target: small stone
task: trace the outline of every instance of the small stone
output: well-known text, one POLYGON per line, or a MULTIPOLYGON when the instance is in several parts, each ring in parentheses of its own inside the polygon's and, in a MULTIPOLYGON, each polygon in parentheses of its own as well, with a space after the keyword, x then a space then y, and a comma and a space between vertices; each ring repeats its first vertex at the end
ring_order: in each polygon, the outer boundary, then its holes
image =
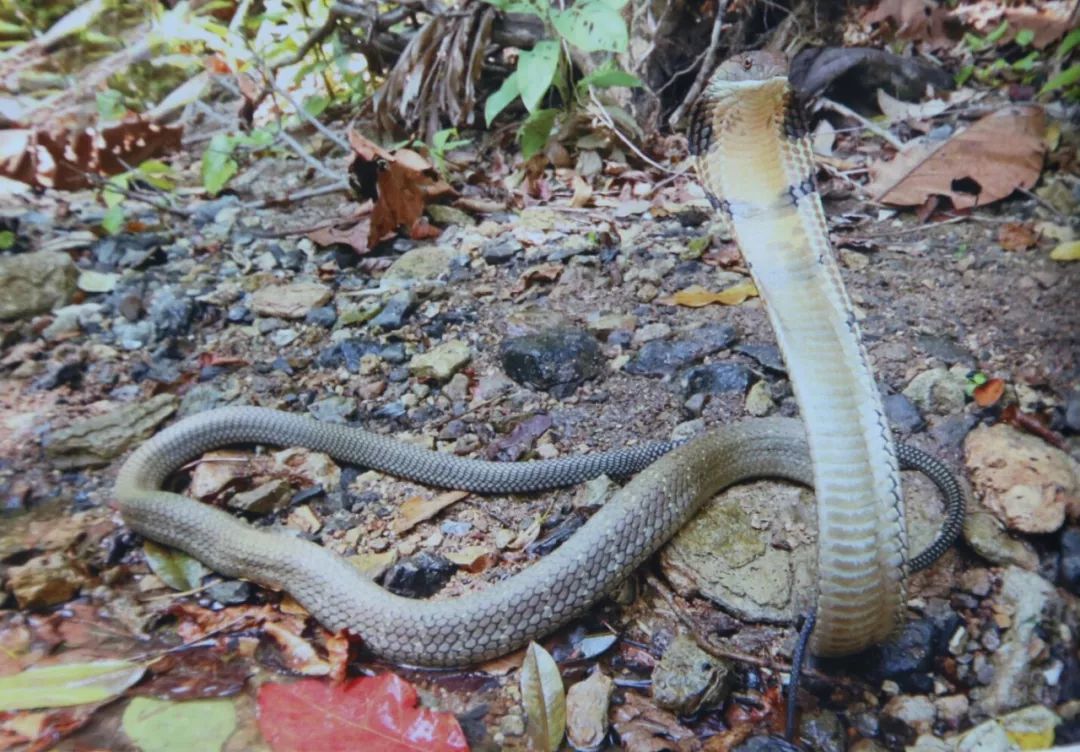
POLYGON ((771 397, 769 387, 767 383, 763 381, 756 381, 747 394, 745 405, 747 413, 756 417, 764 417, 770 414, 775 408, 775 403, 771 397))
POLYGON ((963 534, 965 542, 980 556, 995 564, 1004 565, 1014 565, 1027 570, 1036 570, 1039 564, 1038 556, 1031 544, 1026 541, 1014 538, 1004 531, 1003 526, 994 515, 984 509, 977 509, 967 511, 964 523, 963 534))
POLYGON ((308 408, 309 412, 320 421, 332 423, 344 424, 355 414, 357 407, 355 400, 347 397, 335 395, 312 403, 308 408))
POLYGON ((245 581, 233 580, 226 580, 215 584, 206 589, 205 595, 212 600, 223 605, 238 605, 247 602, 251 595, 251 584, 245 581))
POLYGON ((484 260, 490 264, 495 264, 504 263, 510 260, 523 249, 522 244, 513 235, 506 235, 501 238, 486 242, 481 248, 481 254, 484 260))
POLYGON ((899 432, 911 434, 922 430, 926 427, 926 422, 912 401, 905 394, 890 394, 883 399, 886 416, 893 428, 899 432))
POLYGON ((972 479, 985 504, 1009 529, 1027 533, 1050 533, 1060 528, 1070 507, 1080 507, 1080 465, 1067 454, 1037 437, 1002 423, 992 426, 978 426, 968 436, 964 445, 967 464, 972 473, 972 479))
POLYGON ((371 319, 371 324, 385 331, 396 330, 402 326, 408 314, 412 311, 416 304, 416 294, 410 289, 397 292, 390 296, 378 314, 371 319))
POLYGON ((48 608, 71 600, 87 582, 86 578, 80 570, 76 569, 73 561, 62 552, 54 552, 41 556, 34 557, 22 565, 9 567, 7 571, 7 587, 14 595, 20 609, 26 610, 48 608))
POLYGON ((117 319, 113 324, 112 331, 118 345, 125 350, 132 351, 144 348, 155 339, 155 331, 153 323, 149 319, 132 323, 117 319))
POLYGON ((1072 391, 1067 399, 1064 411, 1064 418, 1066 427, 1073 433, 1080 433, 1080 391, 1072 391))
POLYGON ((586 381, 602 376, 605 371, 605 360, 597 340, 585 330, 568 327, 560 327, 537 334, 520 336, 505 340, 500 347, 500 357, 503 368, 508 376, 518 383, 534 389, 545 390, 560 399, 570 396, 586 381))
POLYGON ((435 224, 445 227, 449 226, 470 227, 475 224, 473 218, 466 212, 451 206, 440 204, 430 204, 426 207, 426 211, 435 224))
POLYGON ((752 372, 745 366, 739 363, 712 363, 689 369, 683 376, 682 381, 684 393, 688 395, 700 393, 713 394, 734 393, 744 393, 748 389, 753 376, 752 372))
POLYGON ((966 402, 967 381, 965 368, 958 366, 950 370, 942 367, 931 369, 917 375, 903 391, 903 395, 912 401, 922 411, 935 414, 944 415, 961 412, 966 402))
POLYGON ((408 287, 418 283, 434 281, 449 272, 451 261, 451 251, 437 246, 422 246, 408 251, 401 256, 387 269, 382 278, 382 287, 408 287))
POLYGON ((930 733, 936 716, 935 708, 929 697, 922 695, 905 695, 901 694, 890 699, 881 710, 881 723, 883 733, 895 736, 904 743, 909 743, 921 734, 930 733))
POLYGON ((383 586, 395 594, 412 598, 426 598, 441 589, 456 571, 456 567, 451 561, 440 555, 424 551, 397 562, 389 569, 384 577, 383 586))
POLYGON ((879 678, 895 681, 902 690, 907 692, 926 693, 933 691, 932 669, 934 632, 933 624, 926 620, 922 619, 905 623, 900 633, 880 646, 879 678))
POLYGON ((334 306, 321 306, 310 310, 305 317, 305 324, 323 327, 324 328, 330 328, 337 322, 337 314, 334 306))
POLYGON ((300 281, 281 285, 271 285, 258 288, 252 296, 252 308, 257 315, 293 320, 304 319, 311 309, 323 306, 332 298, 332 290, 320 284, 300 281))
POLYGON ((601 339, 606 339, 615 331, 624 331, 633 332, 637 325, 637 318, 630 314, 598 313, 594 312, 586 318, 586 329, 595 336, 601 339))
POLYGON ((957 729, 967 717, 969 709, 969 702, 967 696, 960 694, 937 697, 934 701, 935 708, 938 720, 946 724, 953 730, 957 729))
POLYGON ((0 298, 0 320, 22 319, 45 312, 68 303, 75 291, 78 272, 70 257, 65 253, 57 251, 39 251, 30 253, 0 256, 0 290, 4 291, 0 298))
POLYGON ((283 328, 275 330, 271 333, 270 338, 271 342, 278 348, 285 348, 297 339, 300 333, 297 330, 290 328, 283 328))
POLYGON ((589 752, 601 749, 608 733, 608 713, 610 701, 615 683, 598 668, 587 678, 570 686, 566 696, 566 714, 567 738, 574 749, 589 752))
POLYGON ((752 358, 767 370, 779 375, 786 375, 787 371, 780 352, 776 345, 766 344, 755 344, 751 343, 736 346, 734 351, 752 358))
POLYGON ((289 506, 293 493, 293 489, 286 481, 278 479, 267 482, 247 491, 237 493, 228 500, 227 506, 250 515, 261 516, 279 511, 289 506))
POLYGON ((458 340, 452 340, 441 344, 424 353, 416 355, 410 360, 408 367, 410 373, 414 376, 421 379, 433 379, 439 382, 445 382, 471 361, 472 353, 469 347, 465 342, 458 340))
POLYGON ((987 569, 979 568, 965 570, 961 573, 959 585, 961 589, 979 597, 984 597, 989 594, 992 587, 992 578, 990 573, 987 569))
POLYGON ((635 331, 632 340, 633 345, 641 345, 648 342, 665 338, 671 333, 671 326, 661 322, 654 322, 643 326, 635 331))
POLYGON ((710 706, 722 702, 730 691, 734 678, 733 668, 726 661, 710 655, 700 648, 692 637, 679 633, 668 646, 652 674, 652 695, 658 706, 685 715, 692 715, 710 706))
POLYGON ((1068 527, 1062 531, 1060 539, 1059 582, 1064 588, 1075 595, 1080 595, 1080 528, 1068 527))
POLYGON ((639 287, 635 293, 635 298, 642 303, 648 303, 655 299, 659 293, 658 287, 654 284, 650 282, 646 282, 639 287))
POLYGON ((813 752, 845 752, 846 746, 846 739, 844 727, 836 713, 822 709, 803 713, 799 723, 799 735, 813 752))

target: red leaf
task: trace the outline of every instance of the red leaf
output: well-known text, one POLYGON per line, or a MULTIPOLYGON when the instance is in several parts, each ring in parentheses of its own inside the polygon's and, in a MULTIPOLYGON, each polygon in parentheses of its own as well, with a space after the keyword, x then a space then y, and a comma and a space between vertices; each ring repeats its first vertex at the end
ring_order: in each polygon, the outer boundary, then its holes
POLYGON ((331 684, 320 680, 308 679, 289 684, 265 684, 260 688, 258 721, 261 733, 275 752, 314 750, 321 752, 351 752, 356 749, 377 752, 467 752, 468 746, 458 722, 452 714, 418 707, 418 697, 413 685, 393 674, 388 673, 379 676, 358 678, 344 684, 331 684))
POLYGON ((989 380, 975 388, 973 392, 973 397, 976 403, 982 407, 987 407, 994 404, 1000 399, 1004 392, 1005 388, 1005 382, 999 378, 995 378, 989 380))

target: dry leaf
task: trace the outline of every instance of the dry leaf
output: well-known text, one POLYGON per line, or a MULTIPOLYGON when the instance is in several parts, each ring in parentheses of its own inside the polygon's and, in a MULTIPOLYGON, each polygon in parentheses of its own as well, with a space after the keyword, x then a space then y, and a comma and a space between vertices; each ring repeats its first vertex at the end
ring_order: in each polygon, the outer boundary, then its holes
POLYGON ((591 185, 579 175, 575 175, 572 182, 574 191, 571 200, 570 205, 575 208, 583 208, 588 205, 592 197, 593 191, 591 185))
POLYGON ((993 378, 976 387, 973 391, 972 395, 975 402, 981 407, 987 407, 993 405, 1000 399, 1004 392, 1005 386, 1005 382, 999 378, 993 378))
POLYGON ((1080 241, 1068 241, 1060 244, 1053 249, 1050 254, 1050 259, 1058 261, 1075 261, 1080 260, 1080 241))
POLYGON ((716 303, 727 305, 738 305, 750 297, 756 297, 759 293, 753 281, 744 281, 719 292, 712 292, 698 285, 694 285, 678 292, 671 296, 659 299, 658 302, 667 305, 678 305, 686 307, 701 307, 716 303))
POLYGON ((473 545, 455 552, 447 553, 446 558, 463 570, 476 574, 484 571, 492 566, 497 559, 497 554, 487 546, 473 545))
POLYGON ((657 707, 649 700, 631 692, 627 692, 624 703, 614 710, 613 723, 620 740, 622 749, 628 752, 660 752, 670 750, 677 752, 689 752, 699 747, 694 733, 689 729, 681 725, 675 715, 657 707))
POLYGON ((507 549, 520 550, 535 542, 539 535, 542 525, 542 519, 540 515, 534 515, 528 526, 505 545, 507 549))
POLYGON ((998 242, 1005 251, 1016 251, 1025 250, 1032 247, 1037 243, 1038 237, 1032 225, 1025 223, 1014 223, 1010 222, 1000 226, 998 233, 998 242))
POLYGON ((524 292, 532 283, 537 281, 548 282, 553 282, 557 280, 561 274, 564 268, 563 264, 553 262, 536 265, 524 270, 512 287, 510 291, 512 295, 518 295, 524 292))
POLYGON ((546 752, 554 752, 559 749, 566 728, 566 700, 562 678, 557 664, 548 652, 535 642, 530 642, 521 670, 520 679, 521 697, 527 720, 527 733, 534 748, 546 752))
POLYGON ((994 112, 940 144, 916 143, 909 145, 890 162, 876 162, 870 166, 872 181, 865 187, 882 203, 910 206, 922 205, 931 195, 947 195, 957 209, 965 209, 987 204, 1010 195, 1015 190, 1033 186, 1041 173, 1045 148, 1044 140, 1045 118, 1042 108, 1034 106, 1013 106, 994 112))
POLYGON ((607 735, 609 702, 615 683, 598 668, 586 679, 571 686, 567 694, 566 705, 567 737, 574 749, 589 752, 600 749, 607 735))
POLYGON ((409 498, 401 506, 401 516, 392 525, 393 531, 399 535, 409 530, 419 523, 432 518, 442 510, 454 503, 468 496, 470 492, 462 491, 449 491, 441 494, 430 500, 418 496, 409 498))

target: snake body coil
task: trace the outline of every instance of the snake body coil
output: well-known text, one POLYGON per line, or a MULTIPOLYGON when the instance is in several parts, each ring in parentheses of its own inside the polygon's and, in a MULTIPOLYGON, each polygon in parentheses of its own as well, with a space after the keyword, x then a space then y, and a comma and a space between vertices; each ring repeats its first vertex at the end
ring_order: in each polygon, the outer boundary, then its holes
MULTIPOLYGON (((374 652, 393 660, 417 665, 456 666, 504 654, 574 618, 611 589, 674 534, 708 498, 731 484, 771 476, 816 486, 819 511, 819 591, 814 649, 818 654, 851 654, 885 637, 896 625, 903 605, 906 547, 896 454, 828 241, 821 207, 814 185, 808 144, 793 128, 788 86, 775 58, 755 54, 720 67, 695 115, 691 135, 702 182, 731 223, 767 303, 807 426, 787 419, 754 420, 721 429, 681 446, 661 444, 537 463, 493 463, 462 459, 408 446, 365 431, 261 408, 224 408, 192 416, 164 430, 133 453, 118 473, 115 498, 126 521, 137 533, 188 552, 218 572, 286 590, 327 627, 359 633, 374 652), (420 601, 393 596, 364 577, 344 559, 318 545, 286 535, 262 532, 218 509, 159 488, 172 471, 211 448, 241 443, 301 446, 329 453, 335 458, 432 485, 484 492, 512 493, 568 485, 604 473, 623 476, 642 471, 558 549, 527 569, 478 593, 450 600, 420 601)), ((949 511, 947 525, 933 545, 909 563, 912 570, 927 566, 953 542, 964 514, 965 494, 943 465, 911 447, 899 447, 900 463, 923 471, 944 491, 949 511)))

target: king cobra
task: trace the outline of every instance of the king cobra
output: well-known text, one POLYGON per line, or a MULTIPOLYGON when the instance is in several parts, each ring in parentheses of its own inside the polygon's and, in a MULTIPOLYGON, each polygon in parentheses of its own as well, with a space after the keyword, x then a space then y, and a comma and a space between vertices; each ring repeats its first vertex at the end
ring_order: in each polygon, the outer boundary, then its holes
POLYGON ((703 184, 730 219, 767 304, 790 370, 807 427, 792 419, 758 419, 727 426, 683 444, 656 443, 611 452, 534 462, 493 463, 450 456, 404 444, 365 430, 258 407, 222 407, 183 419, 140 446, 121 467, 114 492, 126 524, 147 538, 184 550, 218 572, 287 591, 327 628, 358 634, 373 652, 396 662, 425 666, 459 666, 502 655, 567 623, 613 589, 675 533, 709 498, 730 485, 757 478, 781 478, 817 488, 819 510, 818 653, 854 652, 887 635, 899 618, 903 595, 905 539, 896 461, 927 474, 945 496, 948 518, 935 541, 909 564, 912 570, 928 566, 950 546, 962 524, 966 494, 942 463, 911 447, 900 446, 895 455, 826 237, 806 142, 791 133, 787 83, 770 57, 750 56, 719 68, 690 129, 703 184), (303 446, 342 460, 433 486, 489 493, 521 493, 577 483, 598 475, 635 476, 558 549, 516 574, 466 596, 434 601, 403 598, 383 590, 338 555, 304 539, 260 531, 221 510, 160 488, 174 470, 212 448, 243 443, 303 446))

